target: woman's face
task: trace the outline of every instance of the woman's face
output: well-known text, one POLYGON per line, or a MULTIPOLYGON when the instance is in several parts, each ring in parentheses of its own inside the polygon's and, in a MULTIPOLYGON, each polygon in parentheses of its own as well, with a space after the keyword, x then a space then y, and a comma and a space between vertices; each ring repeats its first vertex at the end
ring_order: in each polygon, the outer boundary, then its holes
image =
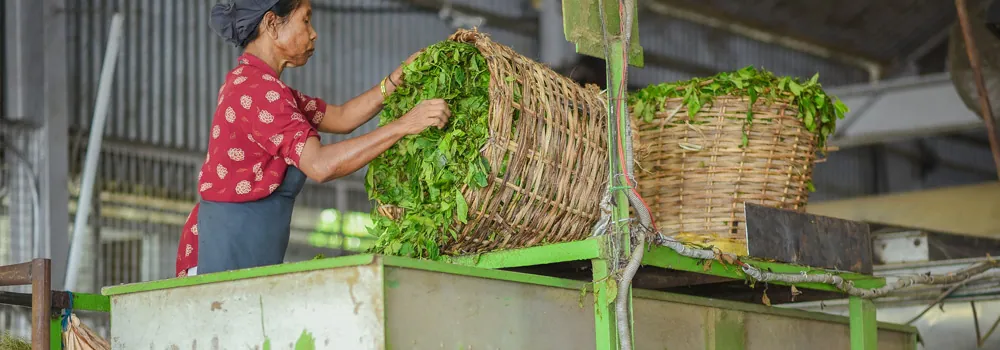
MULTIPOLYGON (((279 18, 274 18, 273 35, 276 52, 287 61, 288 66, 295 67, 304 65, 313 54, 315 47, 315 42, 318 36, 312 25, 311 20, 312 11, 310 1, 308 0, 302 0, 298 7, 289 15, 284 23, 280 23, 279 18)), ((273 13, 269 15, 274 17, 273 13)))

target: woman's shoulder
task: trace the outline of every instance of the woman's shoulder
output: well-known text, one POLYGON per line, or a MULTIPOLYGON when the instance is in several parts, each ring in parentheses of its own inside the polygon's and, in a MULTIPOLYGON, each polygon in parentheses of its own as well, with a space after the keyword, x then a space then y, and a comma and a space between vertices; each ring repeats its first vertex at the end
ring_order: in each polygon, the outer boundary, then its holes
POLYGON ((219 99, 219 106, 226 104, 241 106, 245 109, 249 110, 251 106, 268 109, 276 108, 281 104, 290 104, 293 108, 298 106, 294 102, 297 98, 296 91, 279 80, 271 73, 252 66, 242 65, 228 72, 224 85, 220 88, 219 99))
POLYGON ((270 89, 283 94, 291 94, 295 91, 292 89, 270 72, 250 65, 240 65, 228 72, 225 80, 225 84, 237 90, 258 89, 270 89))

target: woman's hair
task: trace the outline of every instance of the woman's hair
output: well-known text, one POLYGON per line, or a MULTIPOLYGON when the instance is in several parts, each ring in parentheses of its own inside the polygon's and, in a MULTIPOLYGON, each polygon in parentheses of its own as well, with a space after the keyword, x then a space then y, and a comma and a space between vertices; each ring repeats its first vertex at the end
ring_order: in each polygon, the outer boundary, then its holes
POLYGON ((220 3, 214 6, 211 11, 210 28, 228 42, 232 43, 238 47, 244 48, 258 37, 258 27, 267 12, 273 12, 279 19, 281 23, 286 22, 293 11, 301 5, 302 0, 235 0, 225 3, 220 3))

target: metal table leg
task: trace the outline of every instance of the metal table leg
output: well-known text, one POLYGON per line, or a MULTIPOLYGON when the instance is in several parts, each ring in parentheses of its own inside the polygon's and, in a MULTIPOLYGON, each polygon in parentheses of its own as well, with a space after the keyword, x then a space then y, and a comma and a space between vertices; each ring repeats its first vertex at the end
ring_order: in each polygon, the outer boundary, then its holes
POLYGON ((51 332, 51 284, 50 275, 52 262, 48 259, 35 259, 28 263, 0 266, 0 286, 32 285, 31 304, 31 319, 32 323, 31 342, 33 350, 50 350, 51 332))
POLYGON ((878 327, 876 317, 876 309, 874 303, 870 300, 852 296, 849 300, 851 349, 854 350, 877 350, 877 337, 878 327))
POLYGON ((615 321, 614 299, 616 291, 612 290, 610 283, 614 283, 613 277, 610 277, 612 266, 606 259, 592 259, 593 277, 594 315, 595 322, 596 344, 596 350, 616 350, 619 346, 615 321))

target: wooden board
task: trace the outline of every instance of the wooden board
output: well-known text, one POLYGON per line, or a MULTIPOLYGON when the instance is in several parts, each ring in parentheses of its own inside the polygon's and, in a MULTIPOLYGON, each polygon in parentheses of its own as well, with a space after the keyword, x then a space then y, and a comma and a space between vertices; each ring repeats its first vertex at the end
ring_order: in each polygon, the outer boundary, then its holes
POLYGON ((821 268, 855 272, 872 275, 872 257, 871 238, 869 227, 866 223, 802 213, 746 203, 745 207, 747 240, 749 255, 756 258, 770 259, 780 262, 821 268))

